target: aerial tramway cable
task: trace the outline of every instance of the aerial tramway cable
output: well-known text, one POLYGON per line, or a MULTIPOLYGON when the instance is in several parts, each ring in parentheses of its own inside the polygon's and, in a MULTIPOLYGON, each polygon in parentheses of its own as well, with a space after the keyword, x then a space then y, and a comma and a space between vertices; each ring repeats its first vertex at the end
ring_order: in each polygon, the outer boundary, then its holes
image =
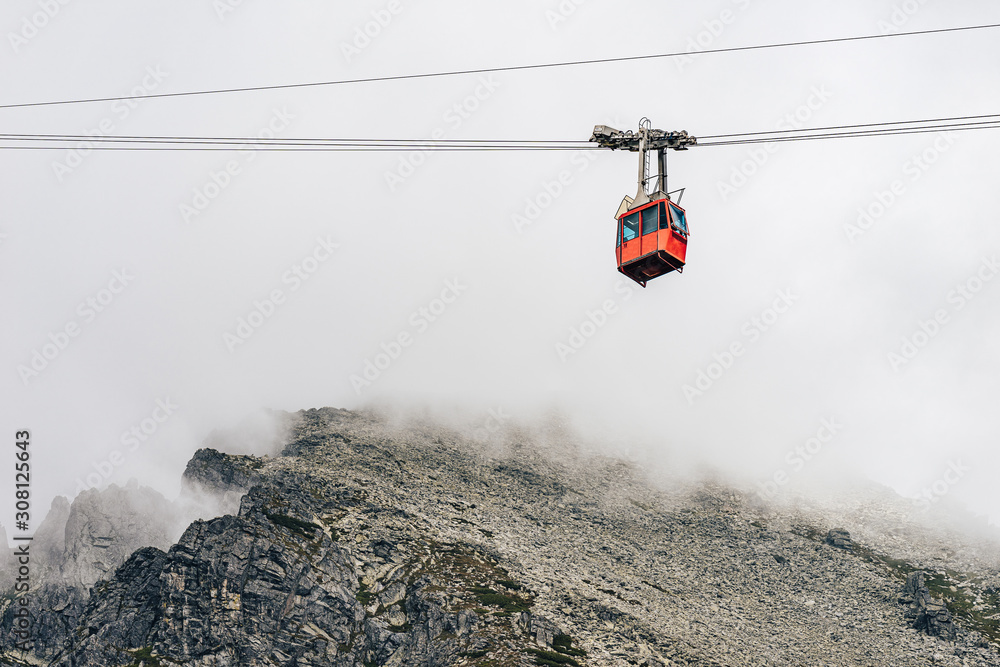
MULTIPOLYGON (((291 89, 434 78, 473 74, 482 74, 613 63, 691 56, 692 52, 686 51, 547 63, 458 70, 312 82, 253 86, 165 93, 153 93, 135 96, 109 96, 62 100, 0 104, 0 109, 7 109, 161 98, 182 97, 291 89)), ((999 28, 1000 24, 974 25, 883 34, 821 39, 700 50, 696 55, 731 53, 770 49, 904 37, 999 28)))
MULTIPOLYGON (((280 138, 168 136, 141 135, 99 136, 72 134, 28 134, 0 133, 0 150, 63 150, 85 143, 88 150, 144 151, 156 150, 221 151, 248 150, 296 152, 401 152, 418 151, 437 152, 504 151, 601 150, 591 142, 568 140, 534 140, 462 139, 438 140, 349 138, 280 138)), ((873 137, 1000 128, 1000 113, 939 118, 842 125, 812 128, 704 135, 689 147, 735 146, 751 144, 861 137, 873 137)))

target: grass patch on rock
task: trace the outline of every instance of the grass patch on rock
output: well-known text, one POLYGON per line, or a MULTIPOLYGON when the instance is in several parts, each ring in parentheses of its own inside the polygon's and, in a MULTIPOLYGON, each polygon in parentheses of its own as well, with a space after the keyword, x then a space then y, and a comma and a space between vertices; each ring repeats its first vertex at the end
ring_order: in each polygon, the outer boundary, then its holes
POLYGON ((559 634, 554 636, 552 643, 553 648, 558 652, 568 655, 580 657, 586 656, 588 654, 582 649, 572 647, 573 641, 572 636, 564 634, 559 634))
POLYGON ((267 513, 266 516, 272 523, 289 529, 301 535, 307 539, 311 539, 315 536, 315 531, 320 529, 319 526, 311 522, 301 520, 291 516, 275 513, 267 513))
POLYGON ((475 596, 478 602, 485 606, 492 606, 501 607, 503 611, 511 613, 518 612, 526 612, 532 604, 532 602, 518 596, 499 593, 491 588, 479 586, 474 586, 469 589, 475 596))
POLYGON ((528 649, 528 653, 534 656, 536 664, 546 667, 563 667, 567 665, 574 667, 580 667, 580 663, 571 657, 561 653, 535 649, 528 649))

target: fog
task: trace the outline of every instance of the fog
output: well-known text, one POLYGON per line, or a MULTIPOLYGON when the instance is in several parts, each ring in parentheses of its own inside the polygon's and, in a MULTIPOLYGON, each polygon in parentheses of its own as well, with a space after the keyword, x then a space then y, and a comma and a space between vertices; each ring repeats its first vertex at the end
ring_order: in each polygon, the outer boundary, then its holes
MULTIPOLYGON (((604 451, 654 460, 665 469, 716 470, 760 490, 793 482, 800 473, 833 480, 845 469, 866 475, 919 503, 957 502, 1000 523, 995 483, 1000 321, 997 130, 695 149, 669 155, 671 189, 681 188, 692 232, 686 269, 639 288, 615 271, 613 216, 624 194, 635 195, 636 154, 617 152, 332 153, 1 150, 0 281, 3 429, 13 459, 15 431, 30 430, 32 526, 37 526, 53 498, 134 478, 174 498, 187 460, 209 435, 259 409, 384 406, 461 417, 471 431, 559 414, 604 451)), ((993 23, 1000 17, 996 3, 845 2, 826 7, 790 2, 602 2, 414 3, 398 0, 330 6, 309 2, 103 3, 64 3, 40 20, 46 2, 11 0, 0 11, 0 104, 308 82, 705 49, 993 23)), ((595 123, 632 130, 644 115, 660 130, 688 130, 693 136, 995 113, 1000 106, 995 30, 548 69, 204 96, 0 109, 3 132, 286 138, 495 139, 587 140, 595 123)), ((13 535, 13 501, 0 520, 13 535)), ((13 470, 0 491, 13 497, 13 470)))

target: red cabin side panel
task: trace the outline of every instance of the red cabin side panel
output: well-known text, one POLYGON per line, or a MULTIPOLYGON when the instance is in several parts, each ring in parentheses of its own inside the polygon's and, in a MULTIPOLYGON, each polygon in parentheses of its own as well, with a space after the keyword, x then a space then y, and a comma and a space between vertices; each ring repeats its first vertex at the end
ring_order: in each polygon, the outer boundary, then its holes
MULTIPOLYGON (((616 248, 616 255, 619 271, 644 286, 647 281, 670 272, 682 270, 686 261, 687 237, 674 229, 672 225, 662 218, 671 216, 668 200, 660 199, 640 208, 629 211, 619 219, 619 235, 623 230, 623 223, 628 216, 639 215, 639 233, 631 240, 625 242, 616 248), (656 229, 647 234, 642 234, 642 213, 651 210, 658 213, 656 229), (662 210, 658 209, 661 204, 665 204, 662 210)), ((682 208, 676 207, 682 215, 686 214, 682 208)))

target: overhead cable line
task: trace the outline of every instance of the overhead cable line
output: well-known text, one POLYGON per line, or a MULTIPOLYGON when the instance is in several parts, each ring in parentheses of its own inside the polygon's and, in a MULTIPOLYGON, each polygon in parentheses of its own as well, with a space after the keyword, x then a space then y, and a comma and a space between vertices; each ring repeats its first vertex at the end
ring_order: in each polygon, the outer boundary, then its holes
POLYGON ((593 147, 589 142, 578 140, 462 140, 456 139, 444 140, 368 139, 225 137, 172 136, 37 134, 0 134, 0 140, 15 141, 81 142, 96 143, 125 143, 233 145, 239 147, 270 146, 309 146, 366 148, 447 149, 461 148, 465 149, 486 148, 513 149, 576 149, 593 147))
POLYGON ((432 78, 473 74, 485 74, 598 64, 603 64, 698 55, 742 52, 749 51, 913 36, 999 28, 1000 24, 977 25, 873 35, 868 35, 710 49, 696 51, 674 52, 547 63, 446 71, 286 84, 281 84, 163 93, 153 93, 135 96, 111 96, 49 101, 0 104, 0 109, 5 109, 118 101, 253 92, 303 88, 432 78))
MULTIPOLYGON (((126 143, 130 142, 231 144, 246 145, 342 145, 346 146, 437 147, 457 146, 466 147, 537 147, 564 146, 570 148, 590 147, 590 142, 578 140, 496 139, 411 139, 367 138, 292 138, 183 136, 175 135, 105 135, 0 133, 0 140, 37 141, 74 141, 126 143)), ((762 141, 773 141, 797 134, 831 132, 831 136, 841 136, 841 132, 835 135, 831 131, 844 130, 843 134, 892 133, 914 129, 946 129, 952 127, 985 125, 1000 121, 1000 114, 973 115, 815 127, 808 127, 711 135, 699 134, 699 145, 708 145, 703 140, 722 139, 734 140, 753 137, 758 138, 768 135, 780 135, 773 138, 763 138, 762 141)))
POLYGON ((782 143, 794 141, 864 137, 879 137, 903 135, 975 130, 1000 129, 1000 120, 975 123, 942 125, 874 130, 864 130, 848 132, 833 132, 780 137, 753 138, 702 142, 698 143, 695 147, 725 146, 770 143, 782 143))
POLYGON ((944 118, 883 122, 809 128, 778 129, 778 130, 712 135, 699 135, 699 140, 738 137, 745 137, 774 134, 789 134, 799 132, 816 132, 832 130, 848 130, 858 128, 870 128, 883 126, 904 125, 912 125, 924 123, 934 123, 956 121, 968 121, 984 119, 1000 119, 1000 114, 987 114, 983 115, 964 116, 944 118))
POLYGON ((254 150, 273 151, 304 150, 335 152, 459 151, 532 150, 592 150, 600 148, 586 141, 563 141, 453 140, 449 141, 356 139, 272 139, 228 137, 224 138, 192 137, 95 136, 85 135, 28 135, 0 134, 0 149, 69 149, 83 145, 86 150, 222 150, 237 151, 254 150), (1 142, 25 142, 19 145, 5 146, 1 142), (38 146, 34 142, 46 142, 38 146))
MULTIPOLYGON (((180 145, 110 146, 91 146, 85 150, 122 151, 230 151, 247 150, 273 152, 401 152, 418 151, 451 152, 496 151, 511 150, 524 151, 579 150, 603 150, 598 146, 593 145, 576 147, 562 146, 517 146, 513 147, 473 146, 459 147, 445 146, 422 148, 404 147, 378 147, 374 146, 362 147, 327 146, 318 145, 306 146, 257 145, 243 146, 190 146, 180 145)), ((0 146, 0 150, 66 150, 73 147, 48 145, 38 146, 17 145, 15 146, 0 146)))
MULTIPOLYGON (((0 150, 123 150, 256 151, 357 152, 505 151, 600 150, 600 146, 590 142, 569 140, 460 140, 422 140, 343 138, 269 138, 123 135, 119 136, 100 136, 65 134, 0 134, 0 150)), ((714 135, 704 136, 690 147, 724 146, 857 137, 873 137, 953 131, 1000 129, 1000 113, 946 118, 887 122, 714 135)))

